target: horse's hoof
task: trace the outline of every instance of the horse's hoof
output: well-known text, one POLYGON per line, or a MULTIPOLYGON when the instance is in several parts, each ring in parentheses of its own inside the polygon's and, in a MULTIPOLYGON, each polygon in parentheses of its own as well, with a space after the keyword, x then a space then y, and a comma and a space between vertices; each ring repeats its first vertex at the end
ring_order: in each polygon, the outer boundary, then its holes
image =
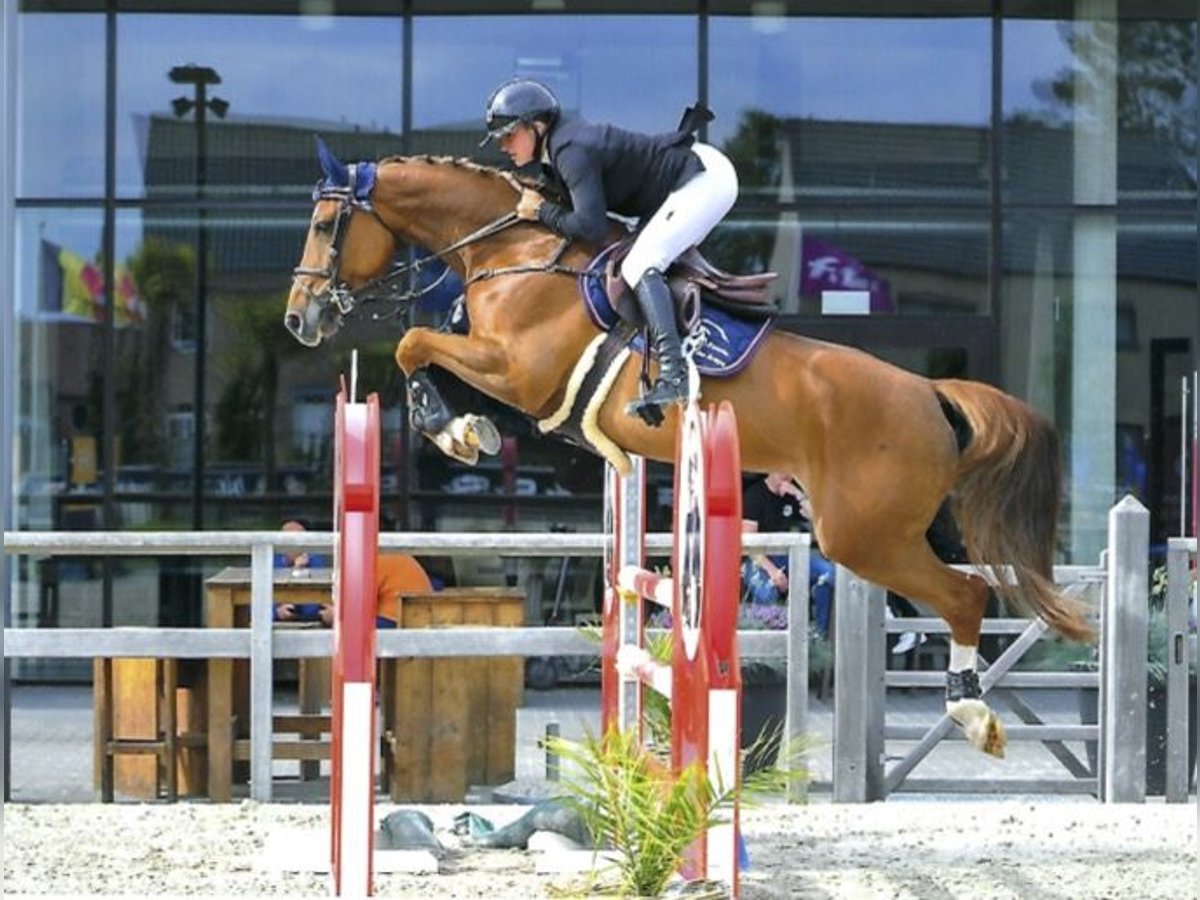
POLYGON ((467 416, 466 438, 468 445, 472 445, 484 454, 491 455, 497 454, 501 447, 501 437, 495 426, 488 418, 471 414, 467 416))
POLYGON ((947 713, 962 730, 969 743, 977 749, 996 758, 1004 758, 1007 738, 1003 724, 991 709, 980 699, 964 699, 947 702, 946 707, 947 713))
POLYGON ((478 448, 469 447, 456 440, 449 430, 445 430, 432 435, 428 435, 433 442, 444 454, 465 464, 472 466, 477 464, 479 456, 478 448))

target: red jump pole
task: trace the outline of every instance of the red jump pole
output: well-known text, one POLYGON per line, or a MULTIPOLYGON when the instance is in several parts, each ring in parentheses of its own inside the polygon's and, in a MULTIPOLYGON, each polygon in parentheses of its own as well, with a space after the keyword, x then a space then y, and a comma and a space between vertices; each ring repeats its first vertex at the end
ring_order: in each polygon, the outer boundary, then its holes
POLYGON ((344 390, 337 396, 336 415, 334 525, 336 531, 334 565, 334 651, 332 679, 332 767, 331 790, 332 836, 331 857, 332 891, 337 896, 370 896, 373 892, 372 864, 374 828, 375 712, 375 611, 380 489, 380 419, 378 395, 372 393, 365 403, 348 402, 344 390))

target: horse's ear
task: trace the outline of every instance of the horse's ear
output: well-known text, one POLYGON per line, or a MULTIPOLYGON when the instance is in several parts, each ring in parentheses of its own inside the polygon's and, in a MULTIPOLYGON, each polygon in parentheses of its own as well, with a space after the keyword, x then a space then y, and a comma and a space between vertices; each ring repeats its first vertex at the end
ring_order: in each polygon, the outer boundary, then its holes
POLYGON ((322 171, 330 183, 340 186, 346 186, 350 180, 346 165, 337 158, 320 136, 315 136, 318 158, 322 171))

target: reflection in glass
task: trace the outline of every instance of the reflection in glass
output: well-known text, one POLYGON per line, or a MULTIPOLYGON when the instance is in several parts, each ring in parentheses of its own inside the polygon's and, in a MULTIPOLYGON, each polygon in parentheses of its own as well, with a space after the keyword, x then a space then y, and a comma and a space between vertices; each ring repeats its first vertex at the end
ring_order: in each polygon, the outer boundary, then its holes
POLYGON ((321 17, 319 29, 310 17, 125 14, 118 17, 117 189, 120 196, 194 196, 197 161, 194 111, 180 118, 171 107, 175 97, 193 97, 186 85, 172 84, 167 75, 175 67, 193 63, 213 70, 221 79, 212 91, 228 104, 226 117, 209 116, 206 137, 209 193, 261 196, 308 194, 317 176, 312 134, 321 133, 346 159, 375 158, 400 151, 401 112, 398 100, 402 75, 402 17, 321 17), (352 47, 353 65, 326 64, 338 54, 352 47))
MULTIPOLYGON (((696 100, 697 19, 693 16, 508 15, 460 17, 419 17, 414 21, 413 118, 415 146, 424 150, 426 143, 452 155, 478 156, 485 100, 498 85, 516 75, 534 76, 555 91, 566 110, 597 122, 607 122, 634 130, 654 132, 673 129, 685 107, 696 100)), ((491 147, 487 160, 498 165, 504 159, 491 147)))
POLYGON ((205 357, 200 359, 192 342, 177 340, 179 316, 196 305, 194 268, 196 236, 200 221, 196 216, 147 213, 144 219, 127 216, 128 227, 139 229, 135 268, 146 287, 147 327, 142 345, 128 353, 118 374, 118 393, 127 408, 124 420, 138 420, 148 437, 139 460, 156 481, 154 490, 177 495, 171 502, 172 515, 185 508, 192 488, 192 442, 199 425, 206 452, 203 491, 206 522, 219 522, 222 527, 274 527, 279 517, 274 511, 288 496, 327 492, 332 452, 328 442, 294 441, 292 405, 298 397, 324 396, 329 403, 336 392, 339 354, 305 349, 286 332, 281 323, 290 277, 307 224, 307 212, 292 215, 243 212, 209 215, 203 222, 207 235, 209 267, 205 281, 208 342, 205 357), (194 411, 195 366, 203 365, 206 405, 198 421, 194 411), (245 505, 237 520, 233 500, 260 497, 263 505, 245 505), (149 396, 139 396, 137 386, 152 377, 157 387, 149 396))
POLYGON ((16 190, 19 197, 104 197, 105 99, 105 20, 102 14, 23 14, 17 15, 17 55, 20 60, 20 77, 12 76, 17 93, 17 150, 16 190))
POLYGON ((1122 19, 1118 22, 1035 20, 1007 20, 1004 25, 1005 54, 1003 84, 1006 193, 1015 199, 1033 202, 1087 202, 1079 199, 1081 141, 1087 141, 1097 122, 1094 112, 1080 106, 1098 96, 1111 105, 1113 129, 1107 154, 1116 156, 1116 187, 1123 198, 1194 197, 1196 178, 1196 113, 1195 24, 1192 20, 1122 19))
POLYGON ((39 209, 18 213, 13 296, 16 301, 17 384, 15 393, 18 422, 16 455, 19 503, 15 519, 18 528, 53 529, 62 525, 62 498, 69 494, 97 496, 100 489, 99 473, 105 462, 101 443, 104 297, 100 255, 102 223, 99 212, 39 209))
POLYGON ((774 271, 780 276, 774 284, 775 298, 783 312, 810 316, 852 314, 879 316, 987 315, 989 310, 987 261, 989 227, 984 213, 973 214, 947 210, 909 210, 876 214, 839 212, 826 214, 806 208, 802 213, 783 212, 772 219, 734 214, 711 235, 704 248, 716 264, 734 271, 774 271))
POLYGON ((1182 380, 1191 378, 1196 366, 1195 348, 1189 335, 1194 334, 1197 313, 1195 256, 1197 241, 1195 217, 1189 210, 1176 213, 1130 213, 1119 216, 1117 250, 1118 272, 1116 354, 1116 497, 1131 492, 1151 511, 1151 544, 1158 544, 1181 533, 1181 512, 1187 511, 1181 474, 1186 468, 1181 459, 1180 437, 1184 426, 1182 380))
POLYGON ((717 17, 711 21, 710 103, 719 116, 710 127, 711 141, 757 159, 757 166, 743 174, 751 195, 772 201, 787 170, 801 196, 840 187, 867 194, 973 192, 982 200, 987 178, 987 126, 990 116, 990 27, 986 18, 854 19, 717 17))

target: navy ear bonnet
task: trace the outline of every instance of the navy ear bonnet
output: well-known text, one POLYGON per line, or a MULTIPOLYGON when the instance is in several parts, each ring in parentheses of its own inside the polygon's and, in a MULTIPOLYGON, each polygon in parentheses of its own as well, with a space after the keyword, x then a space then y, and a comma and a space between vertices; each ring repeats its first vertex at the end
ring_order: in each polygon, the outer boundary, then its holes
POLYGON ((373 162, 362 162, 347 165, 338 159, 319 135, 316 139, 318 160, 324 176, 316 185, 313 192, 313 201, 330 194, 348 194, 360 204, 369 205, 369 198, 375 183, 377 164, 373 162))

